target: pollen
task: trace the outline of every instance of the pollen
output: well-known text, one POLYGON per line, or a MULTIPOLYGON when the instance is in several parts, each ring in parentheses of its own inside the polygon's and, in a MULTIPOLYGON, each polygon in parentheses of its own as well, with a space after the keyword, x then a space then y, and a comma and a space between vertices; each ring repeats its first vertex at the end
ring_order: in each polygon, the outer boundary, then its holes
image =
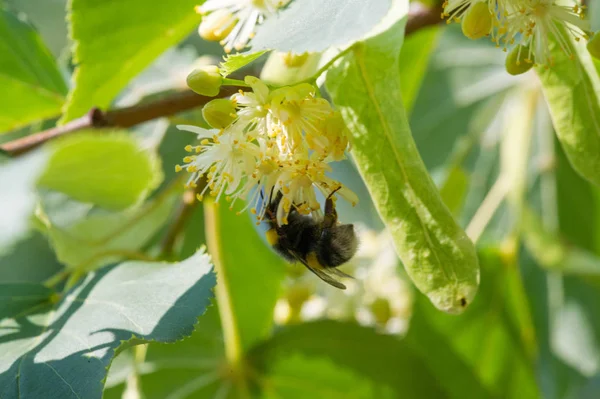
MULTIPOLYGON (((184 165, 177 167, 191 172, 190 182, 194 183, 203 176, 207 181, 206 187, 202 192, 215 197, 215 204, 222 198, 230 204, 229 209, 240 200, 245 203, 240 212, 248 209, 259 220, 264 219, 267 205, 264 200, 264 193, 280 193, 283 197, 275 211, 278 223, 287 223, 289 213, 296 208, 300 214, 309 215, 320 210, 317 192, 327 195, 331 192, 330 187, 337 187, 342 184, 326 176, 331 170, 329 163, 342 160, 349 145, 347 128, 341 116, 326 99, 314 96, 317 90, 313 85, 304 83, 293 86, 272 89, 257 78, 249 76, 244 81, 252 89, 247 91, 240 90, 229 99, 212 100, 224 102, 230 107, 227 116, 228 124, 210 124, 216 128, 208 130, 193 126, 177 126, 181 129, 198 134, 199 146, 187 145, 185 151, 200 154, 183 157, 184 165)), ((355 204, 355 195, 345 188, 343 197, 355 204)), ((213 110, 219 104, 212 103, 213 110)))

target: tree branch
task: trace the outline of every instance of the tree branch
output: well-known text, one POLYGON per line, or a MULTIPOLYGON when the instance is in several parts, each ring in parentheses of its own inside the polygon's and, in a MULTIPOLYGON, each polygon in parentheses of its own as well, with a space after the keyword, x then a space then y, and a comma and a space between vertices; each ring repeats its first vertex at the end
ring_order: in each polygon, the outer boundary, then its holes
POLYGON ((411 3, 408 15, 407 25, 405 31, 405 36, 408 36, 416 32, 421 29, 438 24, 444 21, 442 18, 443 8, 441 5, 433 7, 427 7, 421 3, 415 2, 416 3, 411 3))
MULTIPOLYGON (((162 117, 169 116, 204 105, 213 98, 198 95, 190 90, 185 90, 152 102, 139 104, 129 107, 104 112, 97 108, 91 109, 88 114, 65 124, 22 138, 0 145, 0 150, 12 156, 23 154, 52 139, 85 129, 118 127, 126 128, 162 117)), ((406 28, 406 37, 419 30, 439 23, 443 21, 441 17, 442 7, 438 6, 431 8, 419 3, 412 3, 409 12, 406 28)), ((235 93, 238 87, 224 87, 217 97, 225 97, 235 93)))
MULTIPOLYGON (((97 108, 93 108, 88 114, 65 124, 35 134, 0 145, 0 150, 12 156, 22 154, 40 145, 49 140, 84 129, 117 127, 126 128, 162 117, 169 116, 204 105, 213 98, 199 95, 190 90, 178 92, 153 102, 139 104, 129 107, 104 112, 97 108)), ((236 92, 237 87, 224 87, 219 94, 220 97, 230 96, 236 92)))

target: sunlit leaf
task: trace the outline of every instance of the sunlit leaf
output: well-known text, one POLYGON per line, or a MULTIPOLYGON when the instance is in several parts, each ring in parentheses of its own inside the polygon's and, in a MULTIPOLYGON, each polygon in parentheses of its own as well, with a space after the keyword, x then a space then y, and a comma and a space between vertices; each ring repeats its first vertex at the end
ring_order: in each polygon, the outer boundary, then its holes
POLYGON ((390 0, 305 0, 292 2, 288 7, 280 11, 277 16, 270 18, 258 28, 256 35, 251 41, 252 51, 268 50, 289 51, 296 53, 323 51, 330 47, 347 45, 362 38, 381 21, 390 7, 390 0))
POLYGON ((194 6, 201 4, 201 0, 181 0, 174 2, 153 2, 150 6, 146 0, 107 1, 97 0, 70 0, 69 5, 69 14, 70 32, 75 44, 74 53, 74 61, 76 65, 73 88, 70 93, 62 121, 68 121, 83 115, 93 107, 107 108, 125 85, 163 52, 186 37, 199 23, 200 17, 194 10, 194 6))
POLYGON ((0 394, 2 398, 41 397, 52 399, 87 398, 101 398, 108 367, 117 350, 129 344, 138 344, 151 341, 174 342, 191 334, 199 316, 204 313, 211 297, 215 279, 209 259, 204 253, 200 252, 181 263, 172 264, 141 262, 131 262, 109 267, 88 275, 56 304, 44 308, 34 307, 17 317, 0 321, 0 376, 0 394))
POLYGON ((95 133, 89 132, 68 137, 58 142, 45 172, 39 181, 41 186, 64 193, 79 201, 92 203, 107 209, 120 210, 135 204, 144 198, 162 179, 158 159, 151 152, 142 150, 134 138, 124 132, 109 132, 95 133))
POLYGON ((52 56, 46 48, 38 34, 29 23, 0 8, 0 52, 2 59, 0 66, 0 86, 4 94, 0 98, 0 133, 43 119, 59 115, 61 107, 64 102, 67 89, 63 79, 52 56))
POLYGON ((213 398, 219 390, 228 390, 230 399, 237 398, 231 374, 218 372, 227 368, 226 364, 223 339, 219 316, 217 307, 209 307, 191 337, 173 344, 150 343, 144 361, 136 364, 131 354, 123 352, 115 359, 119 362, 119 368, 110 370, 107 381, 103 399, 121 399, 129 376, 136 375, 143 394, 146 399, 158 399, 184 397, 213 398))
POLYGON ((35 190, 37 180, 44 170, 49 156, 47 150, 30 154, 15 160, 8 161, 0 164, 0 210, 0 254, 26 234, 30 226, 29 221, 32 215, 36 201, 35 190))

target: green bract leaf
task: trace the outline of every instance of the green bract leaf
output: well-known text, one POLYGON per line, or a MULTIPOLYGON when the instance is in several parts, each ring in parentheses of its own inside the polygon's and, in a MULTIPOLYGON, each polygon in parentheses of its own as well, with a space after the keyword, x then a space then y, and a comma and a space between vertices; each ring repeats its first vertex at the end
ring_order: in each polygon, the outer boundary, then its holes
POLYGON ((60 220, 66 215, 71 216, 77 212, 78 205, 69 203, 50 206, 43 210, 46 212, 44 233, 48 236, 56 252, 58 259, 68 267, 86 270, 92 270, 125 258, 140 256, 138 252, 159 230, 168 221, 176 201, 180 196, 180 191, 163 193, 140 207, 117 213, 108 213, 96 212, 84 218, 78 219, 74 222, 60 220))
POLYGON ((144 0, 103 1, 95 0, 71 0, 69 19, 71 36, 75 43, 75 56, 74 61, 77 66, 75 71, 73 89, 70 94, 62 121, 69 121, 86 113, 94 106, 106 108, 127 83, 167 49, 180 41, 196 27, 200 20, 200 16, 194 12, 194 6, 204 2, 197 0, 183 0, 172 2, 155 2, 150 5, 144 0))
POLYGON ((405 2, 397 2, 389 15, 389 28, 377 36, 355 45, 351 53, 344 57, 339 65, 327 74, 327 87, 335 103, 340 109, 351 132, 354 157, 382 219, 392 233, 396 248, 408 273, 416 285, 439 309, 453 313, 460 313, 471 303, 476 293, 479 281, 479 268, 474 246, 456 222, 443 202, 416 149, 401 100, 398 58, 403 39, 406 8, 405 2))
POLYGON ((281 282, 285 275, 286 268, 282 260, 273 252, 266 245, 258 236, 248 214, 236 215, 235 211, 230 210, 225 206, 215 206, 207 202, 205 208, 205 220, 207 231, 207 241, 210 252, 213 257, 219 283, 216 293, 222 316, 226 337, 229 333, 228 342, 245 350, 262 338, 268 336, 273 322, 273 310, 280 290, 281 282))
POLYGON ((289 51, 296 53, 311 52, 319 52, 335 46, 349 45, 362 38, 377 24, 381 21, 390 7, 390 0, 305 0, 293 2, 286 8, 278 12, 277 16, 267 19, 265 23, 257 28, 256 36, 251 40, 252 51, 268 50, 289 51))
POLYGON ((48 153, 45 151, 30 154, 16 160, 13 160, 0 164, 0 253, 24 236, 29 228, 29 220, 33 212, 36 200, 35 193, 35 186, 39 177, 43 171, 48 159, 48 153))
POLYGON ((0 85, 2 92, 0 99, 0 133, 38 120, 52 117, 58 115, 64 102, 67 88, 53 58, 32 26, 5 10, 0 9, 0 52, 2 59, 0 66, 0 85))
POLYGON ((374 398, 389 399, 396 397, 388 387, 373 383, 368 379, 324 358, 316 357, 308 357, 297 354, 292 356, 280 359, 269 366, 269 373, 264 378, 262 384, 266 387, 261 398, 266 399, 276 399, 280 398, 293 399, 318 398, 337 399, 370 399, 374 398))
POLYGON ((220 71, 222 76, 225 77, 229 75, 237 70, 242 68, 260 57, 268 51, 259 51, 257 52, 251 52, 228 55, 222 63, 220 63, 220 71))
POLYGON ((101 398, 107 370, 116 352, 129 343, 138 344, 151 341, 174 342, 191 334, 199 316, 204 313, 208 305, 215 279, 208 256, 201 251, 192 257, 180 263, 171 264, 161 263, 130 262, 89 274, 58 303, 43 309, 32 307, 28 313, 16 318, 0 321, 0 390, 0 398, 9 399, 26 397, 56 399, 84 398, 88 399, 101 398))
POLYGON ((600 79, 595 68, 594 63, 584 44, 568 41, 560 44, 568 47, 570 51, 575 57, 571 60, 554 39, 548 39, 554 59, 554 65, 548 68, 538 67, 536 69, 542 83, 544 94, 548 103, 553 123, 558 137, 573 168, 584 177, 600 187, 600 105, 598 97, 600 90, 600 79))
POLYGON ((156 187, 162 178, 158 159, 150 152, 142 151, 134 138, 124 132, 104 133, 90 133, 71 136, 59 142, 46 170, 40 181, 41 186, 62 192, 80 201, 93 203, 104 208, 116 210, 123 209, 135 204, 144 198, 150 190, 156 187))
POLYGON ((347 371, 374 383, 380 387, 388 387, 396 394, 392 397, 413 398, 435 398, 446 397, 435 377, 413 350, 397 337, 377 334, 374 330, 351 323, 330 321, 320 321, 282 328, 270 339, 254 348, 248 358, 267 381, 270 377, 269 373, 274 370, 273 365, 284 364, 286 358, 294 354, 300 354, 308 357, 325 358, 347 371))

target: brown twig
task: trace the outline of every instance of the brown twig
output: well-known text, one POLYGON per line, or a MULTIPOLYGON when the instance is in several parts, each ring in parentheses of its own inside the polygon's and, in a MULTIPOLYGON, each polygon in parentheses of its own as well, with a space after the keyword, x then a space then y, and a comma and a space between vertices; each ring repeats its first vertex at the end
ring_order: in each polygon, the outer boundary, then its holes
MULTIPOLYGON (((52 139, 85 129, 94 128, 120 127, 126 128, 162 117, 169 116, 204 105, 213 98, 198 95, 190 90, 187 90, 170 95, 159 100, 104 112, 97 108, 93 108, 89 113, 64 125, 55 127, 35 134, 0 145, 0 150, 12 156, 22 154, 52 139)), ((423 28, 438 24, 443 21, 441 17, 442 10, 441 6, 431 8, 419 3, 411 3, 406 29, 406 35, 408 36, 423 28)), ((218 96, 223 97, 233 94, 237 87, 225 87, 218 96)))
POLYGON ((443 6, 428 7, 420 3, 416 2, 411 4, 408 15, 407 26, 406 24, 405 35, 408 36, 416 32, 421 29, 438 24, 444 21, 442 18, 443 6))
MULTIPOLYGON (((64 125, 53 128, 19 139, 0 145, 0 150, 12 156, 22 154, 40 145, 49 140, 84 129, 95 128, 120 127, 125 128, 162 117, 173 115, 183 111, 189 110, 205 104, 213 98, 211 97, 201 96, 190 90, 178 92, 153 102, 139 104, 129 107, 104 112, 97 108, 93 108, 89 113, 64 125)), ((218 95, 222 97, 235 93, 237 87, 225 87, 218 95)))

